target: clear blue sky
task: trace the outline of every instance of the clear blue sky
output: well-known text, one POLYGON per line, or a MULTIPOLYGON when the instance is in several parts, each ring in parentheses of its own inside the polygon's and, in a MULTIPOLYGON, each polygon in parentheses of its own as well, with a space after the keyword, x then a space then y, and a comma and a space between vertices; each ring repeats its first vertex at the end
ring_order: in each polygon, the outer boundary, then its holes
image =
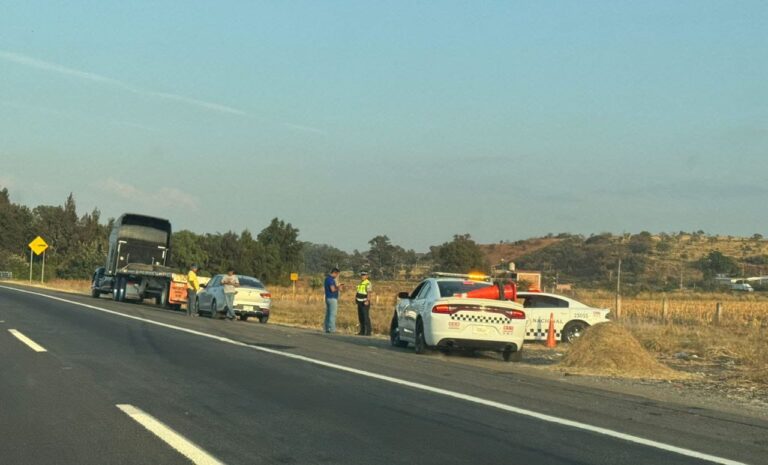
POLYGON ((386 233, 394 243, 421 251, 466 232, 482 243, 521 239, 551 232, 581 233, 697 230, 730 235, 768 234, 768 1, 697 1, 649 2, 271 1, 4 2, 0 16, 0 185, 10 188, 12 200, 26 205, 59 204, 73 191, 81 213, 99 206, 105 219, 129 211, 168 217, 176 228, 203 233, 263 229, 275 215, 299 227, 302 239, 362 251, 373 236, 386 233))

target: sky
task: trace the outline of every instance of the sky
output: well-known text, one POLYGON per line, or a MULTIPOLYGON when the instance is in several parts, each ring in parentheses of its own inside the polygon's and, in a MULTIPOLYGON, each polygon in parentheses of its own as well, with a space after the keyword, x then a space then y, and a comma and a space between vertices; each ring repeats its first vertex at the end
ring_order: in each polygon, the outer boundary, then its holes
POLYGON ((261 231, 275 216, 299 228, 301 240, 366 251, 372 237, 386 233, 393 243, 420 252, 466 232, 483 244, 563 232, 579 234, 696 231, 732 235, 768 234, 768 2, 760 1, 361 1, 10 1, 0 6, 0 187, 8 187, 12 201, 30 206, 59 205, 73 192, 80 214, 98 207, 104 219, 132 211, 170 219, 175 228, 202 233, 261 231))

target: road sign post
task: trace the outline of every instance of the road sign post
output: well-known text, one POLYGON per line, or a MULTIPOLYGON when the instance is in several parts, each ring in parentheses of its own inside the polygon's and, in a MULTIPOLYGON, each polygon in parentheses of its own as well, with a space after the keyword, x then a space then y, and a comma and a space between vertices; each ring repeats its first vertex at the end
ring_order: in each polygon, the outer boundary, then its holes
POLYGON ((292 289, 293 297, 295 300, 296 290, 296 283, 298 280, 298 273, 293 272, 290 274, 290 278, 292 282, 292 289))
MULTIPOLYGON (((48 247, 48 245, 42 237, 38 236, 33 240, 28 245, 30 249, 30 275, 29 279, 30 285, 32 282, 33 253, 36 255, 44 254, 45 251, 48 247)), ((44 271, 45 255, 43 255, 42 262, 41 283, 43 283, 44 277, 44 271)))

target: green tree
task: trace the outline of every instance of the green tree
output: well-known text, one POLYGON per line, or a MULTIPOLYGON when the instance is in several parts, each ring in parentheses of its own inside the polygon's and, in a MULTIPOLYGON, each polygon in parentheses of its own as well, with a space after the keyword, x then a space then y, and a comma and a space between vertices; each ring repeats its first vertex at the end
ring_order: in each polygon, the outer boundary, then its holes
POLYGON ((390 243, 390 239, 385 235, 378 235, 368 241, 370 248, 367 254, 367 257, 370 268, 371 277, 375 279, 391 279, 396 275, 399 263, 398 262, 402 249, 390 243))
POLYGON ((463 235, 455 235, 452 241, 444 243, 436 249, 436 262, 438 271, 466 273, 472 271, 486 271, 489 267, 487 261, 481 249, 475 241, 473 241, 468 233, 463 235))
POLYGON ((260 272, 266 282, 289 283, 290 272, 296 272, 301 268, 303 244, 298 240, 299 230, 291 225, 277 218, 273 218, 269 225, 260 232, 257 237, 259 244, 264 247, 260 252, 264 254, 264 267, 260 272))
POLYGON ((334 267, 343 269, 349 265, 349 254, 335 247, 325 244, 316 244, 308 242, 304 242, 302 247, 303 265, 303 272, 311 274, 322 273, 327 272, 334 267))
MULTIPOLYGON (((171 257, 171 261, 172 265, 182 270, 187 270, 191 264, 195 263, 199 266, 204 267, 208 262, 208 255, 205 245, 205 237, 194 233, 188 230, 182 230, 173 233, 171 242, 172 246, 171 257)), ((213 270, 204 270, 210 272, 213 270)))
POLYGON ((718 274, 731 275, 737 274, 739 270, 738 262, 731 257, 725 255, 718 251, 712 250, 707 256, 703 257, 697 262, 697 266, 702 272, 705 279, 709 279, 718 274))

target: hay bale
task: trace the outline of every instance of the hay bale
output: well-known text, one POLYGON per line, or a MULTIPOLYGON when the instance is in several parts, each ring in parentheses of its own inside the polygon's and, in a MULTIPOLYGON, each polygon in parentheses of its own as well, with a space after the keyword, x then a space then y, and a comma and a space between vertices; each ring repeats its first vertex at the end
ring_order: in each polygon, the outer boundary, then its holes
POLYGON ((683 375, 675 371, 659 362, 645 350, 635 337, 626 329, 616 324, 610 323, 605 323, 592 326, 578 339, 574 342, 561 362, 561 366, 583 374, 605 375, 638 378, 665 379, 678 378, 683 375))

